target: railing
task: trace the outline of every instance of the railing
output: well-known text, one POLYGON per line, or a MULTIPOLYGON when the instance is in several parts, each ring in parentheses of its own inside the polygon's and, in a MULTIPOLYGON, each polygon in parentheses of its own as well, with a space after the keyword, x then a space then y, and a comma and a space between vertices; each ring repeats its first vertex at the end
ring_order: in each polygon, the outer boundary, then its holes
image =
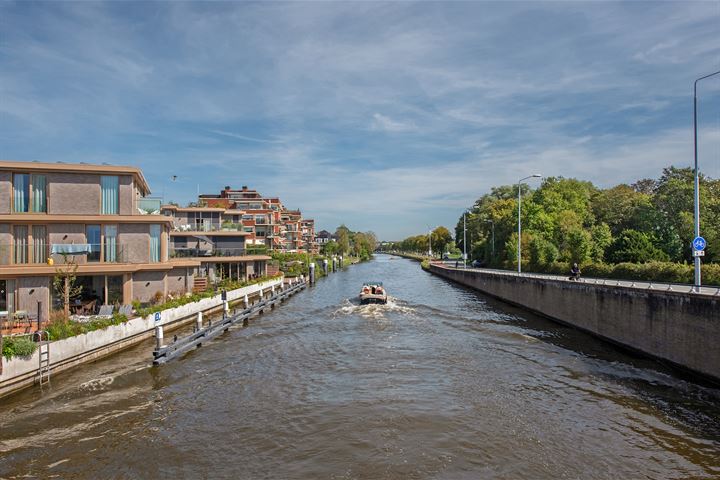
POLYGON ((233 224, 203 223, 197 224, 186 224, 174 225, 173 230, 179 232, 205 232, 228 231, 235 232, 233 231, 242 232, 243 230, 243 225, 239 224, 233 224))
POLYGON ((146 215, 151 214, 160 214, 162 202, 161 198, 146 197, 138 199, 137 207, 140 214, 146 215))
POLYGON ((170 249, 170 258, 186 258, 209 257, 219 257, 242 256, 248 255, 246 249, 242 248, 210 248, 206 249, 190 248, 180 248, 176 247, 170 249))
POLYGON ((127 249, 125 244, 116 243, 115 245, 101 244, 29 244, 19 244, 0 244, 0 265, 33 265, 46 264, 51 257, 54 264, 75 263, 127 263, 127 249))

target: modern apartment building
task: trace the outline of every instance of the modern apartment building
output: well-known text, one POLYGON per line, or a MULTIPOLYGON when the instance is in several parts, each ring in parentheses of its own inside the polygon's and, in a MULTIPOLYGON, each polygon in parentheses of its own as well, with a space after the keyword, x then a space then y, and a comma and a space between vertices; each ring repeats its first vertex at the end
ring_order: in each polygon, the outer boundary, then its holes
POLYGON ((245 279, 266 275, 267 271, 267 262, 271 257, 264 255, 253 255, 246 240, 253 237, 253 232, 244 225, 243 218, 247 213, 233 208, 211 207, 180 207, 173 205, 162 205, 161 212, 164 216, 171 219, 169 254, 171 261, 177 261, 191 259, 199 264, 194 272, 194 289, 203 288, 207 283, 226 278, 245 279))
POLYGON ((204 194, 199 196, 198 203, 210 208, 222 208, 227 210, 231 209, 242 212, 240 219, 244 231, 248 233, 246 240, 247 245, 263 245, 272 251, 299 252, 317 252, 317 246, 314 241, 314 220, 302 220, 302 213, 298 210, 288 210, 277 197, 263 197, 260 193, 245 186, 238 191, 227 186, 218 194, 204 194))
POLYGON ((170 259, 169 239, 173 226, 173 219, 160 214, 160 201, 148 197, 150 190, 142 173, 137 167, 81 164, 0 161, 0 305, 0 311, 15 311, 40 312, 41 318, 48 319, 49 309, 59 307, 61 300, 52 285, 57 268, 65 263, 77 263, 77 284, 82 286, 81 301, 102 304, 128 304, 135 300, 147 302, 158 294, 187 292, 192 288, 195 271, 200 265, 192 259, 170 259))

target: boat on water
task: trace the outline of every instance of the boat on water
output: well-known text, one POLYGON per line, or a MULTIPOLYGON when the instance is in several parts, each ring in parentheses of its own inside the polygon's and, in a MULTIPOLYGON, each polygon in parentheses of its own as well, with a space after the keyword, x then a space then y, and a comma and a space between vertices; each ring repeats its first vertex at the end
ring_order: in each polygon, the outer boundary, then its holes
POLYGON ((361 304, 387 304, 387 294, 383 286, 382 282, 365 282, 362 287, 359 297, 361 304))

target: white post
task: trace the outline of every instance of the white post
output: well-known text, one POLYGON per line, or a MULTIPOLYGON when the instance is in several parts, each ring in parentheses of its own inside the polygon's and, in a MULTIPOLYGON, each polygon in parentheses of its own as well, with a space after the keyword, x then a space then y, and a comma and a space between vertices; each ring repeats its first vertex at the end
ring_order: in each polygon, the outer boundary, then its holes
POLYGON ((196 327, 198 331, 202 329, 203 319, 203 314, 202 312, 198 312, 197 314, 196 323, 196 327))
POLYGON ((163 347, 163 343, 164 337, 163 327, 160 325, 155 327, 156 345, 156 349, 158 350, 163 347))
POLYGON ((248 296, 249 295, 245 294, 243 300, 245 309, 246 307, 246 310, 249 306, 249 301, 248 296))

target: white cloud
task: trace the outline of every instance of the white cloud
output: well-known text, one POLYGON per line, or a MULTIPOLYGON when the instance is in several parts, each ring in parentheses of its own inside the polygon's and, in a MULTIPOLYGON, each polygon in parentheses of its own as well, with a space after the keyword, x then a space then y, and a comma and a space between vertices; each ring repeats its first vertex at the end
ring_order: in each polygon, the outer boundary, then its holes
POLYGON ((396 121, 384 115, 377 113, 373 113, 373 120, 371 125, 371 129, 389 132, 406 132, 416 130, 417 126, 410 122, 402 122, 396 121))

